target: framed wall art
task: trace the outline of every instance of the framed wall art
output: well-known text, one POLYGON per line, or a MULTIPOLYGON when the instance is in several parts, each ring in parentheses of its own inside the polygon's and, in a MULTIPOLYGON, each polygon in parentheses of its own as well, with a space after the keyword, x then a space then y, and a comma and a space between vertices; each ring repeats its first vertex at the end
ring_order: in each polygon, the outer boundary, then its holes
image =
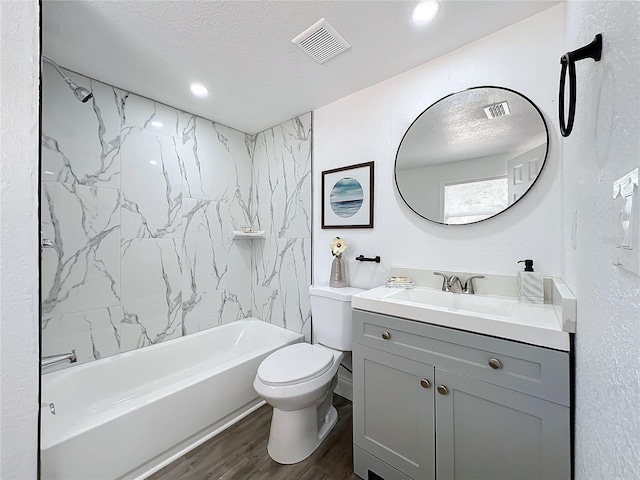
POLYGON ((323 171, 322 174, 322 229, 373 228, 374 201, 373 197, 374 179, 374 162, 369 162, 323 171))

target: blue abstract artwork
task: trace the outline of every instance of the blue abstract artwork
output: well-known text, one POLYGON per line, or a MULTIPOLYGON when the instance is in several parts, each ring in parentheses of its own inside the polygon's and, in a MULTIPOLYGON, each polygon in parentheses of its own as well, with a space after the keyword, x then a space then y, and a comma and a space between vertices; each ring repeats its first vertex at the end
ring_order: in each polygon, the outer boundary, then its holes
POLYGON ((322 228, 334 228, 338 229, 355 228, 373 228, 373 208, 374 162, 368 162, 322 171, 322 228))
POLYGON ((364 198, 364 194, 362 186, 359 181, 352 177, 343 177, 335 183, 330 193, 330 205, 332 210, 338 217, 345 218, 349 218, 358 213, 362 206, 364 198))

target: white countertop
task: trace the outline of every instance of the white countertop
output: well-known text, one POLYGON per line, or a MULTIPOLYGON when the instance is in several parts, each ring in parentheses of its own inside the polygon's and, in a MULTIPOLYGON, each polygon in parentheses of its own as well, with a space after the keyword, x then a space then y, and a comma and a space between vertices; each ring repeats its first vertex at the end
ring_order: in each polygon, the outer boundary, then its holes
POLYGON ((492 295, 476 295, 479 300, 490 302, 493 298, 496 302, 508 305, 508 313, 498 314, 475 312, 459 307, 471 300, 467 294, 444 292, 427 287, 418 287, 427 291, 429 296, 436 297, 440 294, 444 295, 442 305, 428 305, 422 302, 388 297, 401 295, 403 288, 389 288, 382 286, 352 296, 352 308, 389 315, 426 323, 468 331, 564 351, 570 351, 570 339, 568 331, 563 331, 562 327, 566 323, 553 303, 543 304, 522 303, 511 297, 492 295))

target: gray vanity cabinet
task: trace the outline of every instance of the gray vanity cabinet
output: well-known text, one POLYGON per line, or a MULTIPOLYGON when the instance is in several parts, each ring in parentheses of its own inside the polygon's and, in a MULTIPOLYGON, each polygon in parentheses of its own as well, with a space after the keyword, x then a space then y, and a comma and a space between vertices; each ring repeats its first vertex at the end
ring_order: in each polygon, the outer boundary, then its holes
POLYGON ((414 479, 433 479, 435 475, 434 422, 434 367, 429 365, 360 345, 353 344, 353 366, 354 376, 362 379, 354 389, 354 403, 362 407, 354 410, 354 432, 359 432, 360 447, 414 479))
POLYGON ((437 466, 439 479, 473 480, 481 479, 548 480, 570 478, 569 463, 569 421, 568 408, 560 405, 450 372, 438 369, 436 373, 437 391, 436 395, 437 466))
POLYGON ((353 356, 354 471, 362 479, 381 478, 388 480, 553 480, 570 479, 569 359, 567 353, 373 313, 355 310, 353 356))

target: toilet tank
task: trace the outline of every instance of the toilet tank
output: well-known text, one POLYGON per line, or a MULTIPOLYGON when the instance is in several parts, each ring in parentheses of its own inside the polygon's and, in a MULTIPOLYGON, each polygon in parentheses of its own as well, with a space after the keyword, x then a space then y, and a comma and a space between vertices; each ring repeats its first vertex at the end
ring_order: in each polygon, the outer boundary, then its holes
POLYGON ((352 351, 352 320, 351 297, 366 290, 352 287, 336 288, 325 286, 311 286, 309 290, 311 306, 314 341, 331 348, 342 351, 352 351))

